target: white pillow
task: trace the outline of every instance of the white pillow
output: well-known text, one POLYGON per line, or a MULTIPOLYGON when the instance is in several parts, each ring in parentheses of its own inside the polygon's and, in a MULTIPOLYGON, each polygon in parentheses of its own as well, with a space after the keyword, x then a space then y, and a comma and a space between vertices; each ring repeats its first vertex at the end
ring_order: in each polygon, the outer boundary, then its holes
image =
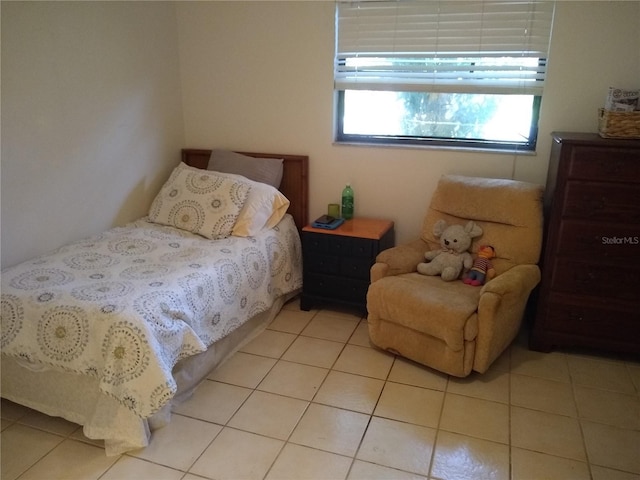
POLYGON ((167 225, 198 234, 210 239, 227 238, 232 232, 235 224, 252 188, 248 180, 240 178, 229 178, 210 171, 194 168, 181 163, 174 170, 154 200, 149 211, 149 218, 152 222, 167 225))
POLYGON ((250 180, 240 175, 232 174, 228 173, 216 172, 218 175, 247 182, 251 185, 251 189, 237 220, 233 228, 232 235, 236 236, 245 237, 254 236, 264 229, 270 229, 277 225, 287 212, 290 202, 285 195, 272 186, 267 184, 250 180))

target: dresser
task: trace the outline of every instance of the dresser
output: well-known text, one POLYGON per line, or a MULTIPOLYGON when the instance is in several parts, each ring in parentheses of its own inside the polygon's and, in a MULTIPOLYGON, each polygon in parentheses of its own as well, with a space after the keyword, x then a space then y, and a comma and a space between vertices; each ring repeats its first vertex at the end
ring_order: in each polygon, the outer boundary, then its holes
POLYGON ((331 230, 316 228, 309 225, 302 229, 303 270, 303 288, 300 305, 302 310, 310 310, 314 304, 322 302, 339 303, 355 307, 366 313, 366 295, 370 281, 370 270, 378 253, 394 245, 394 223, 388 220, 355 217, 345 221, 338 229, 331 230))
POLYGON ((542 276, 530 344, 533 350, 548 351, 555 347, 585 347, 617 352, 640 352, 640 141, 604 139, 592 133, 554 133, 545 197, 545 236, 542 265, 542 276))

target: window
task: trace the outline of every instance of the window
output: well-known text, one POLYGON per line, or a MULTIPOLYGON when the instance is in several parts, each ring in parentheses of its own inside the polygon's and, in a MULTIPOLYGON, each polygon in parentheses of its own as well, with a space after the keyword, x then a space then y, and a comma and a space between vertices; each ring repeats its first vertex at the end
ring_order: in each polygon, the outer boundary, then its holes
POLYGON ((535 1, 450 1, 398 0, 384 1, 337 2, 336 49, 334 75, 337 104, 337 140, 347 142, 434 145, 515 150, 535 150, 538 120, 546 69, 554 3, 535 1))

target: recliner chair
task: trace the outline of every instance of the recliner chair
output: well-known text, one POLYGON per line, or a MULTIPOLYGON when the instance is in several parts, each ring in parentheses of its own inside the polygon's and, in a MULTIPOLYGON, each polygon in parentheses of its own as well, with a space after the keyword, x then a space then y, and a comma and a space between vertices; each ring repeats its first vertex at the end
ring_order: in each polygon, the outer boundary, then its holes
POLYGON ((367 295, 369 337, 374 345, 451 375, 459 377, 468 376, 472 370, 483 373, 510 344, 519 332, 529 294, 540 281, 539 259, 543 234, 542 186, 520 181, 447 175, 440 179, 423 222, 421 237, 407 244, 394 247, 380 253, 371 269, 371 282, 367 295), (483 229, 483 235, 474 240, 471 249, 474 254, 483 243, 495 247, 496 256, 492 261, 497 275, 480 287, 464 284, 461 279, 448 282, 437 276, 425 276, 416 272, 417 265, 422 262, 426 251, 440 248, 439 240, 432 233, 434 223, 443 218, 448 224, 465 224, 471 219, 483 229))

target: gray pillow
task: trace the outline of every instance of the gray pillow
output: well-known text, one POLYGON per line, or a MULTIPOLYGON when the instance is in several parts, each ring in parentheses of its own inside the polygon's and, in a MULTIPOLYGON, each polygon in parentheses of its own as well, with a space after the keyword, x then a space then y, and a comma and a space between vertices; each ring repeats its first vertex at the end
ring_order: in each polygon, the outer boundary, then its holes
POLYGON ((257 182, 265 183, 279 189, 283 174, 283 159, 261 158, 256 158, 226 150, 213 149, 210 157, 207 170, 240 175, 257 182))

